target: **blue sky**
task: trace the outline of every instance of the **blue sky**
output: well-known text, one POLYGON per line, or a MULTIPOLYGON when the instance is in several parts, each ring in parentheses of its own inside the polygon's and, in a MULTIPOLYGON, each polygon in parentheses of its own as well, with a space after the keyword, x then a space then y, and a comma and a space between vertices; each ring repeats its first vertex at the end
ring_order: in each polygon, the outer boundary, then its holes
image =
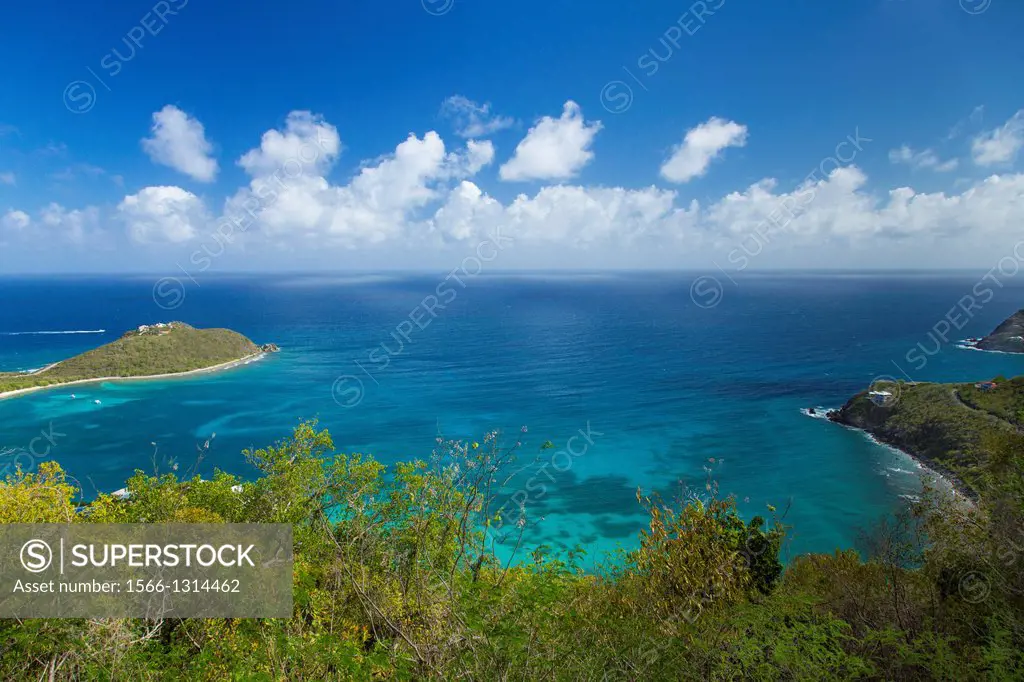
POLYGON ((489 268, 637 268, 908 267, 985 267, 1014 251, 1024 219, 1024 90, 1024 54, 1019 48, 1024 6, 1011 0, 864 0, 856 2, 717 0, 682 2, 399 0, 385 3, 297 0, 287 3, 182 0, 70 3, 41 0, 9 7, 3 24, 0 117, 0 272, 204 271, 446 268, 496 239, 504 246, 489 268))

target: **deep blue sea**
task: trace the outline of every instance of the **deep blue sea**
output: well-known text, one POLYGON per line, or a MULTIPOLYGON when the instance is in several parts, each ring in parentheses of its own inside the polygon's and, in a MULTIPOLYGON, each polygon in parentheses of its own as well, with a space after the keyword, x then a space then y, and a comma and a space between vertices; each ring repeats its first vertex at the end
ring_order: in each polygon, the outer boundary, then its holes
MULTIPOLYGON (((691 299, 692 274, 483 275, 440 286, 445 275, 354 275, 210 277, 186 284, 183 305, 169 312, 154 303, 152 277, 0 278, 0 370, 34 369, 107 342, 141 324, 180 319, 198 327, 230 327, 259 342, 278 342, 283 352, 240 368, 195 378, 76 386, 0 401, 0 449, 49 448, 39 434, 53 433, 50 453, 81 483, 86 495, 119 489, 135 469, 167 468, 173 458, 186 470, 194 460, 198 445, 215 435, 199 473, 208 477, 215 467, 250 477, 239 451, 284 438, 301 419, 316 418, 330 430, 340 451, 370 453, 385 463, 429 456, 438 435, 481 440, 487 430, 502 429, 508 443, 523 438, 516 481, 531 520, 524 546, 583 544, 593 557, 618 546, 631 547, 645 522, 636 502, 637 487, 673 498, 684 484, 702 491, 707 465, 724 493, 734 494, 744 515, 764 514, 767 504, 790 509, 788 554, 857 546, 858 533, 920 490, 920 470, 907 458, 856 433, 800 413, 809 406, 837 407, 880 375, 939 381, 971 380, 1024 373, 1024 356, 971 352, 947 343, 919 370, 906 356, 918 344, 935 349, 934 327, 981 279, 981 272, 952 275, 808 274, 748 274, 724 283, 717 305, 705 309, 691 299), (576 455, 558 454, 582 428, 591 438, 572 441, 576 455), (556 447, 539 454, 538 446, 549 439, 556 447), (102 333, 39 334, 97 330, 102 333)), ((1024 280, 1003 279, 987 303, 958 318, 950 340, 985 334, 1024 304, 1024 280)), ((715 302, 704 287, 697 302, 715 302)))

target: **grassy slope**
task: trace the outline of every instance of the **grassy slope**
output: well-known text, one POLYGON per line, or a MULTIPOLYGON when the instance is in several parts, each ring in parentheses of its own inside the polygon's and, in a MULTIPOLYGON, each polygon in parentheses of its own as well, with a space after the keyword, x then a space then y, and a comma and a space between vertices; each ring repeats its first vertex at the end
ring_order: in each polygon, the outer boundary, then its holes
POLYGON ((1024 375, 1000 383, 996 390, 984 391, 976 388, 972 384, 960 389, 960 395, 963 401, 970 406, 987 412, 1016 426, 1024 428, 1024 375))
POLYGON ((875 390, 889 390, 897 397, 890 406, 876 406, 868 399, 866 391, 855 396, 834 416, 836 421, 865 430, 883 441, 913 454, 944 473, 952 472, 959 481, 974 492, 980 492, 985 486, 984 477, 990 469, 993 448, 1019 436, 1021 410, 1024 406, 1024 377, 1020 377, 987 393, 974 388, 974 384, 875 384, 875 390))
POLYGON ((108 377, 131 377, 178 373, 209 367, 241 358, 258 352, 259 348, 251 341, 242 335, 227 329, 195 329, 186 325, 176 325, 174 329, 162 335, 130 333, 113 342, 64 361, 45 371, 30 375, 14 373, 0 373, 0 392, 22 388, 50 385, 85 379, 108 377))

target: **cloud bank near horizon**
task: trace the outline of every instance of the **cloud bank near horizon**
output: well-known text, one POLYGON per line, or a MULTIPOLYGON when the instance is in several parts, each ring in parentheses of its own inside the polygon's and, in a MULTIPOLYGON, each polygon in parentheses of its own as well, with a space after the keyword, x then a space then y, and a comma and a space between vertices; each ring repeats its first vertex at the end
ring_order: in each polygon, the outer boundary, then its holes
MULTIPOLYGON (((294 111, 233 163, 248 179, 220 200, 176 185, 149 185, 127 195, 113 208, 90 205, 70 210, 55 201, 35 210, 15 205, 0 213, 0 242, 6 246, 58 239, 79 249, 108 248, 118 232, 132 248, 147 253, 170 246, 188 248, 211 244, 246 250, 295 254, 392 248, 437 254, 461 244, 469 246, 497 233, 536 253, 591 254, 596 266, 616 264, 608 255, 647 252, 687 254, 741 249, 748 254, 773 242, 806 248, 836 245, 872 249, 901 248, 909 244, 929 249, 956 240, 1001 241, 1013 239, 1024 221, 1024 175, 1013 170, 1024 142, 1024 111, 971 139, 969 159, 940 159, 933 150, 901 146, 888 152, 889 161, 923 173, 948 174, 967 163, 990 174, 948 190, 922 191, 906 186, 875 190, 856 159, 869 139, 851 136, 845 149, 824 158, 818 170, 790 187, 769 176, 715 198, 687 198, 681 185, 726 168, 757 133, 743 123, 716 116, 692 124, 655 172, 674 187, 593 186, 574 181, 597 154, 602 121, 587 119, 580 105, 567 100, 560 114, 539 117, 502 161, 491 134, 517 126, 515 121, 461 95, 445 101, 441 113, 456 122, 460 142, 448 144, 438 132, 412 133, 384 155, 363 162, 352 177, 340 182, 330 177, 345 149, 342 133, 324 117, 309 111, 294 111), (487 169, 497 189, 507 184, 519 193, 501 201, 480 176, 487 169)), ((153 114, 152 127, 140 147, 152 160, 204 185, 215 181, 222 167, 199 119, 169 104, 153 114)))

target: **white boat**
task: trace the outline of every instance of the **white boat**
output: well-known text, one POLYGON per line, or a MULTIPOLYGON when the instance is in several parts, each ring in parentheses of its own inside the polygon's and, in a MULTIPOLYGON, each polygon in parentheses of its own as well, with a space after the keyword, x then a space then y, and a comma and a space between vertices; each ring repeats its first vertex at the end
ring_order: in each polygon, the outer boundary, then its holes
POLYGON ((76 395, 75 394, 71 394, 70 397, 72 399, 76 399, 76 395))
POLYGON ((101 401, 99 399, 95 399, 97 400, 94 400, 94 404, 101 404, 101 401))

